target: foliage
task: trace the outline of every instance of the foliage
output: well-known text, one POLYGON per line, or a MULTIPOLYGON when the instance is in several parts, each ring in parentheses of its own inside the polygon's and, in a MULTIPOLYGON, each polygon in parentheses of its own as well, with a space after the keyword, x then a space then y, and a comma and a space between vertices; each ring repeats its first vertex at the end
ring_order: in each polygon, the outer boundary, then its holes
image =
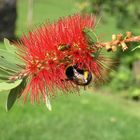
POLYGON ((138 46, 132 49, 132 51, 133 51, 139 48, 140 50, 140 45, 138 45, 138 46))
POLYGON ((79 0, 79 4, 80 2, 82 6, 85 2, 89 4, 85 4, 81 10, 83 12, 91 12, 97 15, 98 16, 103 16, 103 18, 106 22, 108 19, 106 18, 106 14, 109 14, 109 16, 113 16, 117 19, 116 23, 117 27, 123 29, 123 30, 127 30, 131 28, 133 26, 138 27, 139 25, 140 13, 139 9, 140 1, 136 0, 127 0, 123 1, 119 0, 114 1, 112 0, 79 0))
POLYGON ((7 101, 7 107, 6 105, 7 110, 11 110, 10 109, 13 105, 17 98, 17 95, 21 93, 21 91, 18 91, 23 89, 20 87, 22 86, 18 87, 23 83, 23 81, 22 79, 10 80, 10 76, 15 74, 18 70, 21 70, 21 67, 19 67, 21 64, 21 62, 16 53, 16 48, 12 45, 10 44, 9 40, 5 39, 4 38, 4 43, 6 48, 4 49, 0 49, 0 80, 3 82, 0 82, 0 92, 2 92, 6 90, 10 90, 10 91, 7 101), (15 90, 13 89, 17 89, 17 86, 19 89, 20 90, 15 90))
POLYGON ((136 101, 139 101, 140 99, 140 90, 139 86, 134 86, 129 88, 129 92, 127 96, 127 97, 136 101))
POLYGON ((13 88, 11 88, 7 99, 6 106, 6 110, 9 111, 12 107, 17 99, 21 96, 22 92, 24 89, 26 85, 26 79, 25 78, 22 80, 17 80, 21 82, 13 88))
POLYGON ((7 90, 13 89, 14 88, 18 86, 22 81, 23 80, 16 80, 18 81, 10 82, 0 82, 0 92, 7 90))
POLYGON ((136 60, 140 60, 140 50, 138 46, 134 43, 137 47, 134 47, 134 45, 131 47, 124 53, 121 51, 120 50, 117 54, 116 52, 116 58, 122 58, 119 61, 120 64, 117 70, 112 72, 110 75, 111 79, 112 79, 110 83, 107 85, 114 90, 118 91, 123 90, 128 90, 128 94, 127 95, 128 97, 133 99, 133 97, 138 96, 140 95, 140 94, 139 90, 140 92, 139 84, 138 86, 134 77, 133 68, 133 62, 138 61, 136 60))
POLYGON ((112 90, 121 90, 128 89, 133 86, 134 86, 133 82, 134 82, 133 76, 131 71, 129 67, 126 65, 122 65, 118 68, 117 72, 115 71, 113 71, 110 75, 112 79, 111 83, 109 85, 110 88, 112 88, 112 90))

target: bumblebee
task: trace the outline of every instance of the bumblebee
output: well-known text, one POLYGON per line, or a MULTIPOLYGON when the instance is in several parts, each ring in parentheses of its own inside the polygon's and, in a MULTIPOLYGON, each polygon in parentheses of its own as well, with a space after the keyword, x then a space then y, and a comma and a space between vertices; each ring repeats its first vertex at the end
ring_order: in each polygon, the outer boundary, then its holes
POLYGON ((89 71, 77 68, 76 66, 70 66, 72 65, 68 66, 67 65, 65 73, 68 79, 69 80, 73 81, 76 85, 85 86, 89 84, 91 82, 92 78, 92 73, 89 71))

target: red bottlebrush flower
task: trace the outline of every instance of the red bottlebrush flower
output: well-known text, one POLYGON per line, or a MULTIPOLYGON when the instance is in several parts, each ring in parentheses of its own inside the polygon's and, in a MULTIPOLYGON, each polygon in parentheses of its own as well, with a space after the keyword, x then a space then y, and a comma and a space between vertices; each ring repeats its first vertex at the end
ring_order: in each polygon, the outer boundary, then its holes
POLYGON ((105 61, 104 57, 99 55, 98 58, 93 57, 92 54, 96 54, 97 52, 96 46, 92 45, 92 49, 91 49, 83 32, 83 28, 94 28, 95 22, 95 17, 88 15, 82 15, 76 14, 78 15, 71 16, 64 18, 59 19, 57 22, 51 23, 46 24, 31 32, 27 36, 25 35, 21 38, 21 42, 17 46, 19 51, 19 55, 24 62, 24 69, 20 72, 20 76, 27 77, 27 85, 23 92, 26 98, 28 94, 30 94, 30 98, 33 103, 34 100, 39 101, 41 94, 44 100, 46 96, 51 96, 55 95, 57 91, 61 91, 66 93, 68 92, 72 92, 78 89, 77 85, 87 85, 91 80, 94 74, 95 79, 93 80, 103 79, 102 74, 104 70, 104 65, 100 62, 105 61))

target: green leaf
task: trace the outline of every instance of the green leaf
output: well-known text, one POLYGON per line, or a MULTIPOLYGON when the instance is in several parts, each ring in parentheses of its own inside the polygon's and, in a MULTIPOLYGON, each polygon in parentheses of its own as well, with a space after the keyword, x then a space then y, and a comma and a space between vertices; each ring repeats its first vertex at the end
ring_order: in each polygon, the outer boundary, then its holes
POLYGON ((19 66, 17 65, 21 64, 17 59, 15 55, 11 53, 6 50, 0 49, 0 80, 9 80, 7 79, 11 76, 9 75, 14 75, 15 73, 20 71, 22 68, 19 66))
POLYGON ((18 80, 16 81, 11 83, 5 82, 1 82, 0 85, 0 92, 3 91, 12 89, 18 86, 22 81, 23 80, 18 80))
POLYGON ((0 78, 1 80, 5 80, 8 81, 10 76, 11 75, 9 71, 6 71, 4 68, 3 70, 0 66, 0 78))
POLYGON ((2 49, 0 49, 0 69, 2 69, 6 72, 8 73, 12 73, 12 74, 21 70, 21 67, 18 65, 21 65, 22 67, 23 63, 20 59, 18 55, 16 53, 16 48, 12 45, 10 44, 8 39, 4 39, 5 47, 6 45, 6 50, 2 49))
POLYGON ((14 54, 16 51, 16 49, 14 45, 11 45, 8 39, 4 38, 4 44, 8 52, 9 52, 14 54))
POLYGON ((138 45, 138 46, 132 49, 131 51, 133 51, 139 48, 140 50, 140 45, 138 45))
POLYGON ((51 110, 52 112, 51 102, 50 104, 49 96, 48 98, 46 94, 46 106, 50 112, 51 110))
POLYGON ((8 79, 9 77, 10 76, 6 75, 0 73, 0 80, 4 80, 5 81, 10 80, 8 79))
POLYGON ((13 72, 17 72, 21 70, 21 68, 15 64, 7 61, 6 59, 0 58, 0 68, 2 68, 6 70, 12 71, 13 72))
POLYGON ((97 59, 101 52, 101 49, 98 49, 97 52, 89 54, 92 56, 90 57, 93 57, 95 59, 97 59))
POLYGON ((22 92, 26 86, 26 79, 24 78, 20 84, 21 85, 19 85, 16 87, 10 90, 10 92, 7 99, 6 106, 6 110, 8 111, 12 108, 14 104, 18 97, 19 98, 22 94, 22 92))
POLYGON ((83 32, 85 35, 89 44, 91 45, 97 42, 98 39, 96 34, 92 29, 88 28, 84 28, 83 31, 83 32))
POLYGON ((16 74, 12 72, 14 71, 11 71, 2 67, 1 65, 0 67, 0 74, 5 75, 12 76, 10 75, 16 74))
POLYGON ((14 54, 9 52, 9 51, 2 49, 0 49, 0 58, 7 60, 9 62, 17 64, 21 64, 21 61, 18 57, 16 53, 14 54))

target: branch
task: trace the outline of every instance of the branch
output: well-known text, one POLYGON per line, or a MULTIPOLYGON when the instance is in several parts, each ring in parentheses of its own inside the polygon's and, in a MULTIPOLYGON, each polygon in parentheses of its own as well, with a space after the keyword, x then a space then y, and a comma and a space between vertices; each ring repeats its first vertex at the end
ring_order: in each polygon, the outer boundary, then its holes
POLYGON ((132 32, 126 32, 126 36, 125 34, 124 38, 122 34, 116 34, 118 35, 114 34, 112 36, 112 40, 107 42, 96 42, 95 45, 99 48, 103 48, 105 47, 107 51, 111 51, 115 52, 117 49, 117 47, 122 47, 123 52, 124 51, 128 49, 128 47, 127 43, 136 42, 140 42, 140 36, 134 36, 133 37, 132 32))

